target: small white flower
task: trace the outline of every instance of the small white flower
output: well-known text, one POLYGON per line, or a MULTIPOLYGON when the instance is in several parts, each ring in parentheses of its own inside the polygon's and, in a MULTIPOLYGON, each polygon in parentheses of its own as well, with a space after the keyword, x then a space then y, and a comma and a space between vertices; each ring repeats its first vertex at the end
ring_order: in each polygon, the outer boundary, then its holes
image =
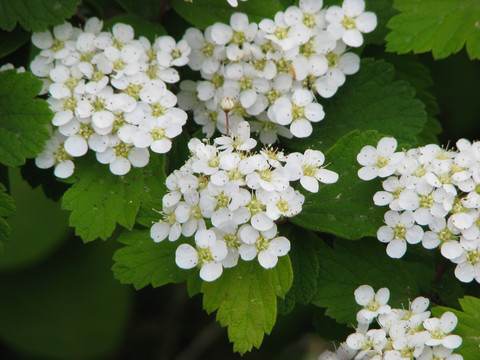
POLYGON ((375 149, 373 146, 368 145, 362 148, 361 152, 357 156, 357 160, 363 167, 358 170, 358 176, 363 180, 371 180, 378 176, 381 177, 387 177, 391 175, 395 172, 397 164, 403 159, 405 153, 401 152, 395 153, 397 142, 394 138, 382 138, 375 149))

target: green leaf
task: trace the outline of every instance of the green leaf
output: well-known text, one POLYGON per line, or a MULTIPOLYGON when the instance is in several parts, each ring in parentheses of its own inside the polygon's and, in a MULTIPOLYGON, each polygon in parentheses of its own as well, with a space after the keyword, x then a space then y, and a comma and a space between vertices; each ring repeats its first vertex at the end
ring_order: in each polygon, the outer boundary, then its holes
POLYGON ((72 211, 69 222, 71 226, 75 227, 75 233, 86 242, 91 241, 97 238, 106 239, 113 233, 117 222, 128 229, 132 228, 142 199, 147 197, 145 181, 142 169, 133 169, 125 176, 114 176, 105 165, 83 159, 77 162, 75 176, 78 180, 64 193, 62 204, 63 209, 72 211))
POLYGON ((3 251, 3 242, 9 239, 11 230, 9 224, 5 221, 4 217, 12 216, 16 211, 15 206, 13 200, 10 195, 6 193, 6 189, 4 185, 0 182, 0 252, 3 251))
POLYGON ((458 318, 458 323, 456 327, 452 332, 462 337, 463 341, 462 345, 457 349, 454 352, 463 356, 464 360, 476 360, 480 358, 480 349, 479 345, 480 341, 480 299, 470 296, 466 296, 459 301, 463 311, 461 311, 445 307, 436 307, 432 309, 432 313, 437 317, 441 317, 444 312, 449 311, 453 312, 458 318))
MULTIPOLYGON (((365 10, 370 11, 375 13, 377 17, 377 26, 372 33, 364 34, 365 40, 368 44, 368 42, 380 45, 384 43, 384 39, 388 32, 387 24, 391 17, 398 13, 393 7, 393 0, 368 0, 365 3, 366 6, 365 10)), ((326 6, 337 5, 342 6, 343 0, 325 0, 324 3, 324 9, 326 6)))
POLYGON ((306 198, 303 207, 302 212, 291 219, 292 222, 307 229, 331 233, 349 239, 359 239, 365 236, 375 236, 378 229, 382 224, 385 208, 374 206, 373 195, 381 189, 380 180, 365 181, 358 178, 357 172, 360 166, 355 158, 364 145, 375 145, 382 136, 373 130, 362 133, 355 131, 341 138, 334 146, 325 153, 326 160, 331 163, 327 168, 339 173, 339 180, 333 184, 320 184, 319 191, 315 194, 303 191, 306 198))
POLYGON ((71 17, 75 12, 79 3, 79 0, 0 0, 0 27, 8 31, 13 30, 18 21, 25 30, 38 32, 46 30, 49 25, 58 25, 63 23, 67 19, 71 17))
POLYGON ((29 40, 30 34, 22 29, 22 28, 17 26, 16 28, 9 32, 0 30, 0 57, 5 56, 13 52, 19 48, 29 40))
MULTIPOLYGON (((158 0, 143 0, 140 5, 137 0, 117 0, 118 3, 126 10, 131 13, 139 15, 139 17, 152 21, 156 21, 155 20, 163 2, 164 1, 158 0)), ((136 34, 136 28, 135 31, 136 34)))
POLYGON ((20 168, 9 169, 11 193, 15 201, 17 212, 7 220, 11 228, 10 240, 4 244, 4 253, 0 255, 0 270, 5 271, 17 270, 34 265, 44 259, 57 249, 72 231, 68 226, 68 213, 60 210, 60 204, 46 198, 41 188, 33 189, 20 177, 20 168), (28 226, 24 225, 28 220, 28 226))
POLYGON ((420 294, 414 278, 402 267, 402 260, 395 260, 388 257, 385 251, 385 247, 375 239, 367 239, 357 242, 336 239, 333 249, 319 241, 319 256, 320 268, 316 295, 312 301, 315 305, 327 308, 326 314, 341 323, 348 324, 356 324, 356 314, 361 307, 355 303, 354 293, 355 289, 364 284, 370 285, 376 290, 382 287, 388 287, 390 291, 390 306, 408 306, 408 300, 420 294))
POLYGON ((23 73, 17 74, 16 70, 0 71, 0 163, 10 166, 16 166, 24 164, 27 157, 32 158, 37 156, 43 149, 45 143, 50 137, 49 131, 45 125, 49 123, 53 115, 46 101, 39 99, 34 99, 40 91, 43 83, 33 75, 29 73, 23 73))
POLYGON ((412 51, 416 53, 422 53, 431 51, 436 59, 444 58, 461 50, 465 44, 468 53, 471 59, 480 59, 480 28, 479 24, 480 14, 480 2, 468 0, 425 0, 420 2, 416 0, 395 0, 394 7, 401 12, 389 21, 388 26, 392 31, 387 36, 387 51, 396 52, 402 54, 412 51))
POLYGON ((308 304, 312 298, 316 291, 317 280, 319 267, 318 257, 316 252, 315 243, 318 240, 313 233, 296 227, 281 227, 279 231, 291 241, 291 248, 289 255, 291 261, 293 273, 293 283, 287 295, 290 299, 301 304, 308 304))
POLYGON ((175 262, 175 252, 180 242, 172 242, 166 241, 159 243, 155 243, 149 235, 149 230, 138 231, 125 232, 117 239, 126 246, 116 251, 113 257, 115 263, 112 268, 115 278, 124 284, 132 284, 138 290, 150 284, 154 287, 158 287, 170 283, 180 283, 186 280, 188 272, 179 268, 175 262))
POLYGON ((322 100, 326 114, 325 119, 314 125, 313 134, 305 140, 285 141, 288 147, 297 150, 304 150, 310 147, 324 151, 331 147, 342 136, 356 129, 361 131, 376 130, 381 133, 393 136, 402 144, 409 144, 416 145, 416 135, 421 132, 426 121, 426 113, 423 104, 415 98, 415 89, 404 81, 394 81, 395 71, 393 66, 382 60, 362 59, 359 73, 347 78, 346 82, 332 98, 327 100, 322 100))
POLYGON ((117 244, 113 242, 104 243, 100 242, 85 245, 73 238, 61 252, 31 270, 0 275, 0 290, 2 294, 0 298, 0 338, 3 346, 8 347, 19 353, 15 358, 44 359, 67 359, 76 360, 105 359, 115 357, 113 353, 121 344, 130 315, 130 289, 120 284, 112 278, 110 267, 111 256, 117 244))
POLYGON ((273 18, 277 11, 283 11, 293 3, 288 0, 268 0, 240 2, 237 8, 233 9, 225 0, 195 0, 191 3, 183 0, 175 0, 173 3, 174 10, 193 25, 201 29, 203 29, 217 22, 221 22, 229 24, 230 16, 235 12, 241 12, 247 14, 251 22, 259 22, 265 18, 273 18))
MULTIPOLYGON (((105 29, 111 29, 114 25, 118 23, 122 23, 130 25, 134 28, 136 39, 140 36, 144 36, 149 39, 153 43, 156 38, 162 35, 166 35, 166 31, 161 24, 155 22, 147 21, 144 17, 137 14, 130 13, 128 14, 124 14, 108 19, 105 23, 105 29)), ((136 6, 140 9, 143 9, 143 6, 136 6)))
POLYGON ((228 326, 228 334, 230 341, 234 343, 234 351, 242 354, 251 350, 253 346, 259 348, 262 342, 264 333, 269 334, 275 324, 277 309, 277 296, 284 297, 292 284, 292 270, 289 258, 285 256, 280 258, 275 268, 266 270, 259 265, 257 261, 240 261, 236 267, 225 270, 221 277, 215 281, 210 283, 205 282, 202 287, 204 308, 209 313, 217 310, 217 319, 222 326, 228 326))

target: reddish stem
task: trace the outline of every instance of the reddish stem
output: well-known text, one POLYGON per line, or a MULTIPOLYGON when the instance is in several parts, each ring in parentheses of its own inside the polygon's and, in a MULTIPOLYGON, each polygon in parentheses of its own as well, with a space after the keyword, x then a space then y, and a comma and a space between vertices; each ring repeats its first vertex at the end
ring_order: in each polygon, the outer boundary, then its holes
POLYGON ((446 258, 442 257, 442 259, 436 270, 434 281, 437 282, 439 281, 443 274, 444 269, 446 265, 446 258))
POLYGON ((161 19, 163 15, 167 9, 167 1, 169 0, 162 0, 161 5, 156 17, 155 21, 160 22, 161 19))

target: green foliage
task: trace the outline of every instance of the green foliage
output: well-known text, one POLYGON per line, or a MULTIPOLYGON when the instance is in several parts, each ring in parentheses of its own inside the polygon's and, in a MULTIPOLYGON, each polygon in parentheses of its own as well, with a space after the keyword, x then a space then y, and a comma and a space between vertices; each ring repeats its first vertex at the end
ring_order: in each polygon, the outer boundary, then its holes
POLYGON ((80 0, 0 0, 0 28, 9 31, 13 30, 17 22, 26 30, 38 32, 46 30, 49 25, 58 25, 63 23, 66 19, 71 17, 75 12, 80 0))
POLYGON ((217 309, 217 319, 222 326, 228 326, 228 334, 230 341, 234 343, 234 350, 242 354, 251 350, 254 346, 258 348, 263 340, 264 333, 269 334, 275 324, 277 309, 277 296, 284 297, 292 283, 292 269, 289 258, 285 256, 280 258, 275 268, 266 270, 259 265, 257 261, 246 262, 242 261, 234 268, 226 269, 220 278, 210 283, 204 282, 201 290, 204 295, 203 306, 209 314, 217 309))
POLYGON ((68 225, 68 213, 60 210, 60 203, 47 199, 40 188, 32 189, 21 178, 19 169, 9 169, 11 194, 15 198, 16 213, 7 219, 11 229, 10 241, 4 243, 4 253, 0 254, 0 271, 12 271, 32 266, 47 257, 60 246, 69 234, 73 233, 68 225), (25 225, 28 218, 28 226, 25 225))
POLYGON ((311 232, 292 226, 280 227, 280 233, 292 240, 289 256, 291 261, 294 278, 290 289, 285 298, 285 302, 292 308, 296 301, 301 304, 309 304, 316 291, 319 263, 318 257, 316 253, 316 246, 315 242, 319 240, 311 232))
POLYGON ((0 182, 0 251, 3 251, 3 242, 9 239, 11 230, 9 224, 5 221, 4 217, 12 216, 16 211, 14 203, 12 197, 6 193, 6 189, 4 185, 0 182))
POLYGON ((0 72, 0 163, 10 166, 24 165, 26 158, 34 157, 42 151, 45 143, 50 137, 50 135, 45 125, 49 123, 53 116, 53 112, 49 109, 46 101, 39 99, 34 99, 40 91, 42 86, 42 82, 30 73, 23 73, 17 74, 15 70, 9 70, 0 72))
POLYGON ((358 73, 348 78, 345 83, 332 98, 324 102, 325 119, 315 125, 311 136, 303 140, 287 141, 288 146, 296 150, 303 150, 310 147, 324 151, 328 149, 344 135, 354 130, 364 131, 369 130, 376 130, 380 133, 396 137, 400 144, 416 145, 416 137, 422 130, 426 121, 426 113, 423 104, 415 98, 415 89, 404 81, 394 81, 395 71, 394 67, 382 60, 362 59, 358 73))
POLYGON ((391 19, 387 26, 392 30, 387 36, 387 51, 396 52, 402 54, 412 51, 416 53, 422 53, 431 51, 436 59, 444 58, 459 51, 466 45, 466 49, 471 59, 480 59, 480 28, 479 24, 480 14, 480 5, 479 1, 463 0, 426 0, 420 2, 416 0, 395 0, 394 7, 401 12, 391 19))
MULTIPOLYGON (((318 241, 319 248, 318 252, 320 267, 317 287, 317 291, 312 301, 316 306, 328 308, 325 314, 333 318, 338 322, 351 325, 356 324, 356 314, 360 307, 355 303, 354 290, 361 285, 368 284, 376 290, 382 287, 388 287, 390 291, 390 306, 401 306, 401 304, 408 304, 408 300, 419 295, 419 290, 415 280, 402 266, 402 260, 395 260, 388 257, 385 251, 385 247, 376 240, 364 240, 357 242, 353 242, 337 239, 334 244, 334 249, 318 241)), ((414 275, 422 277, 419 273, 414 275)))
POLYGON ((480 341, 480 299, 470 296, 466 296, 459 300, 463 312, 458 310, 445 307, 436 307, 432 309, 432 313, 437 317, 440 317, 444 312, 449 311, 453 312, 458 318, 458 324, 453 333, 462 337, 463 341, 462 346, 454 351, 463 356, 464 360, 475 360, 480 358, 480 349, 479 345, 480 341))
POLYGON ((116 278, 122 283, 131 284, 138 290, 150 284, 154 287, 158 287, 170 283, 179 283, 185 281, 188 272, 179 268, 175 263, 175 252, 180 242, 170 242, 167 240, 160 243, 155 243, 150 236, 149 231, 145 230, 141 231, 135 230, 131 232, 125 232, 117 239, 126 246, 116 251, 113 258, 115 263, 112 269, 116 278))
MULTIPOLYGON (((128 229, 132 229, 141 201, 150 197, 152 193, 157 193, 157 187, 161 187, 162 178, 151 176, 146 180, 150 170, 140 169, 134 169, 124 176, 113 175, 105 165, 82 159, 76 162, 77 166, 75 173, 76 182, 65 193, 62 202, 62 209, 71 210, 70 225, 75 227, 75 233, 86 242, 94 240, 98 238, 105 239, 112 235, 117 223, 128 229), (154 182, 153 187, 148 185, 147 181, 154 182)), ((150 169, 155 165, 149 164, 150 169)))
POLYGON ((0 57, 5 56, 16 50, 28 41, 30 37, 30 34, 22 29, 22 28, 18 26, 9 32, 0 30, 0 57))
MULTIPOLYGON (((158 13, 162 5, 162 1, 156 0, 145 0, 141 2, 141 6, 137 0, 116 0, 126 11, 133 14, 126 14, 129 16, 135 14, 140 18, 149 20, 150 21, 155 21, 158 13)), ((137 30, 135 27, 135 33, 137 30)))
MULTIPOLYGON (((175 0, 173 6, 176 12, 197 28, 203 29, 217 22, 229 23, 232 10, 226 0, 195 0, 191 3, 183 0, 175 0)), ((264 18, 273 18, 276 12, 284 10, 290 5, 292 5, 292 1, 286 0, 264 0, 260 1, 254 1, 240 2, 235 11, 246 13, 248 15, 251 22, 259 22, 264 18)))
MULTIPOLYGON (((145 36, 147 38, 153 43, 158 36, 166 35, 166 32, 162 25, 157 22, 152 22, 137 14, 133 13, 128 13, 111 18, 105 21, 104 28, 107 29, 111 29, 114 25, 118 23, 122 23, 130 25, 134 28, 135 33, 135 37, 145 36)), ((140 9, 143 9, 143 6, 136 6, 140 9)))
POLYGON ((328 232, 349 239, 358 239, 365 236, 375 236, 377 230, 381 225, 385 209, 374 205, 372 195, 382 187, 377 180, 367 182, 358 178, 357 172, 360 166, 355 158, 364 145, 375 145, 382 136, 373 130, 361 133, 357 130, 343 137, 329 150, 325 154, 327 161, 333 163, 327 168, 339 173, 339 180, 333 184, 320 184, 318 193, 308 193, 304 191, 306 199, 301 213, 290 220, 296 224, 305 228, 318 231, 328 232))
POLYGON ((0 286, 2 293, 0 300, 0 338, 2 342, 22 354, 21 358, 63 359, 82 360, 106 358, 119 346, 123 338, 129 316, 130 298, 130 290, 113 279, 111 273, 109 264, 116 242, 103 243, 99 242, 86 246, 72 238, 69 246, 56 256, 28 271, 0 275, 0 286))

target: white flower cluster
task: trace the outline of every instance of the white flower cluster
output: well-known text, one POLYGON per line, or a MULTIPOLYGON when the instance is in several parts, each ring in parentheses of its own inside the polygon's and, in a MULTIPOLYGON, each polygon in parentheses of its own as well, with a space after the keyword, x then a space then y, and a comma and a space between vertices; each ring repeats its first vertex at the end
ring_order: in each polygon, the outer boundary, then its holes
POLYGON ((357 173, 362 180, 370 180, 378 176, 384 178, 383 189, 374 195, 374 203, 379 206, 389 205, 390 210, 385 213, 385 225, 379 228, 376 238, 387 244, 387 254, 393 258, 401 258, 406 252, 407 244, 421 243, 427 250, 439 247, 442 255, 456 264, 455 275, 461 282, 470 282, 474 279, 480 283, 480 142, 472 143, 465 139, 461 139, 456 144, 458 151, 444 149, 435 144, 396 153, 397 141, 393 138, 382 138, 376 148, 366 145, 357 156, 358 162, 363 166, 357 173))
POLYGON ((82 29, 74 27, 68 22, 53 28, 53 32, 47 31, 33 34, 31 42, 41 50, 30 65, 32 73, 45 81, 44 92, 49 94, 48 103, 55 114, 52 123, 55 134, 35 161, 38 167, 45 168, 55 166, 55 176, 62 178, 70 177, 74 170, 73 159, 84 155, 90 149, 94 151, 98 162, 109 165, 111 172, 117 175, 127 174, 132 166, 143 167, 149 163, 149 148, 155 153, 167 153, 171 147, 171 139, 180 134, 187 119, 187 114, 176 106, 177 97, 167 89, 166 83, 179 82, 179 74, 171 67, 186 65, 191 49, 185 40, 177 44, 173 38, 166 36, 158 37, 153 45, 144 36, 135 41, 133 27, 123 24, 116 24, 110 31, 102 31, 103 22, 96 18, 90 18, 82 29))
POLYGON ((277 227, 275 221, 283 217, 293 217, 301 211, 305 196, 290 186, 290 182, 300 180, 300 184, 309 191, 317 192, 319 188, 318 181, 326 184, 337 182, 338 176, 335 172, 322 168, 325 159, 322 152, 315 150, 306 150, 304 154, 293 153, 286 156, 280 151, 275 151, 271 148, 266 148, 258 153, 249 151, 256 147, 256 140, 250 138, 250 128, 248 123, 244 121, 228 136, 217 138, 212 146, 193 137, 188 146, 192 154, 184 166, 167 177, 166 184, 169 191, 163 198, 163 219, 152 226, 150 234, 156 243, 167 238, 171 241, 176 241, 181 235, 188 237, 195 235, 195 247, 185 243, 178 247, 176 253, 176 263, 180 268, 189 269, 196 266, 200 267, 200 277, 206 281, 213 281, 221 275, 224 267, 228 268, 236 266, 239 256, 246 262, 257 258, 263 268, 273 268, 277 263, 278 257, 287 254, 290 248, 290 241, 282 236, 277 236, 277 227))
POLYGON ((322 105, 316 102, 314 92, 324 98, 330 98, 345 81, 345 76, 358 72, 360 59, 356 54, 347 51, 347 46, 358 47, 364 42, 362 34, 373 31, 377 23, 375 14, 365 11, 364 0, 344 0, 343 7, 335 6, 322 10, 322 0, 300 0, 299 6, 291 6, 284 11, 277 12, 274 20, 264 19, 259 24, 250 22, 246 14, 234 13, 230 19, 230 25, 219 23, 210 26, 203 32, 194 28, 187 29, 184 38, 193 50, 188 65, 194 70, 199 71, 203 80, 195 82, 187 80, 180 83, 179 106, 185 110, 193 110, 193 118, 207 136, 211 137, 217 128, 224 135, 226 131, 225 114, 219 105, 220 100, 228 97, 235 102, 229 118, 234 124, 250 118, 252 130, 259 132, 260 141, 266 145, 278 141, 277 135, 289 138, 293 136, 300 138, 308 137, 312 132, 312 124, 321 121, 325 116, 322 105))
POLYGON ((356 302, 363 307, 357 314, 358 326, 355 333, 349 335, 336 352, 326 351, 320 355, 319 360, 370 360, 401 360, 405 359, 430 360, 463 360, 462 356, 452 352, 462 344, 462 337, 450 333, 456 326, 459 319, 451 312, 445 312, 440 319, 432 317, 427 309, 429 305, 429 299, 420 296, 410 303, 408 310, 402 309, 393 309, 387 304, 390 295, 388 288, 381 288, 376 294, 370 285, 363 285, 354 291, 356 302), (380 328, 368 329, 375 318, 380 328))

